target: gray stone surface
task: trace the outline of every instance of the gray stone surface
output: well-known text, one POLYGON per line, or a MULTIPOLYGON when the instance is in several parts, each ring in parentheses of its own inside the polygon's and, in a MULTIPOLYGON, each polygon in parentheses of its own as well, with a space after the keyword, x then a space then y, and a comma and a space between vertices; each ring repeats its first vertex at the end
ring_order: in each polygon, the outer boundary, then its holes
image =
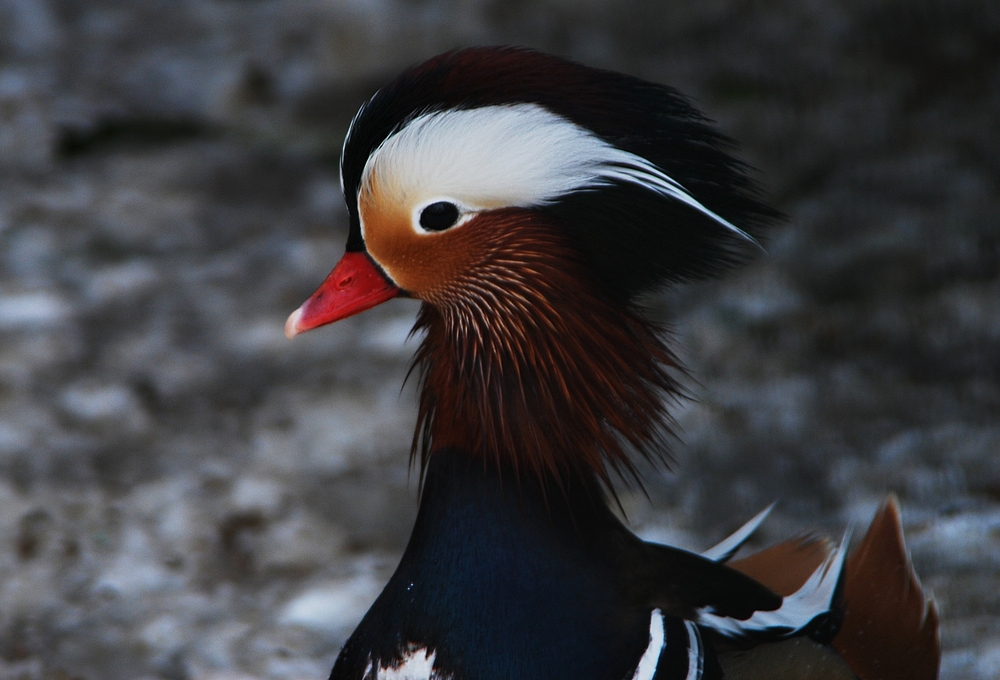
POLYGON ((342 641, 390 573, 405 541, 416 505, 406 454, 414 416, 412 390, 399 390, 414 343, 404 343, 416 307, 402 300, 288 344, 282 322, 338 259, 346 233, 334 162, 354 108, 397 68, 458 44, 524 43, 680 86, 737 138, 790 219, 770 240, 767 256, 722 282, 695 286, 649 300, 654 315, 672 322, 697 399, 677 409, 683 432, 673 473, 650 473, 649 496, 623 491, 628 518, 643 534, 703 547, 776 498, 781 500, 762 542, 816 528, 837 535, 852 521, 865 522, 888 491, 899 494, 914 562, 942 609, 943 678, 1000 678, 1000 12, 991 0, 696 2, 353 0, 0 0, 0 678, 229 680, 325 677, 342 641))

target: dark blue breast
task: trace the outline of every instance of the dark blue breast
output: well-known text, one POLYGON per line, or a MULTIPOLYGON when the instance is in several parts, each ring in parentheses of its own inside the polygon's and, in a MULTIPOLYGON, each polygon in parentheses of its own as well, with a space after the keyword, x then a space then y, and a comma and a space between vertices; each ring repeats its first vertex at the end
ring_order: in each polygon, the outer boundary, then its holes
POLYGON ((567 483, 561 488, 546 488, 534 479, 518 479, 512 470, 499 470, 460 452, 435 453, 428 468, 419 513, 407 550, 394 576, 343 649, 330 677, 337 680, 360 679, 370 663, 388 667, 414 645, 435 652, 435 669, 458 680, 544 679, 559 680, 622 680, 630 677, 649 642, 650 607, 634 596, 621 565, 642 544, 610 513, 596 484, 586 479, 567 483))

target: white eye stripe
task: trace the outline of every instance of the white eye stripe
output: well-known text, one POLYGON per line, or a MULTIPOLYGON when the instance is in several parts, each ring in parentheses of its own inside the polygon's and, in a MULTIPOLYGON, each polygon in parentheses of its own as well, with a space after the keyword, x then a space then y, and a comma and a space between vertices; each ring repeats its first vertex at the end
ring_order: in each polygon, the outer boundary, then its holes
POLYGON ((687 204, 750 242, 753 238, 700 203, 686 189, 645 158, 615 147, 582 127, 533 103, 430 112, 416 117, 386 140, 369 157, 362 176, 362 188, 374 180, 384 198, 408 206, 425 202, 432 196, 446 195, 474 210, 508 207, 539 207, 569 193, 619 182, 631 183, 687 204))

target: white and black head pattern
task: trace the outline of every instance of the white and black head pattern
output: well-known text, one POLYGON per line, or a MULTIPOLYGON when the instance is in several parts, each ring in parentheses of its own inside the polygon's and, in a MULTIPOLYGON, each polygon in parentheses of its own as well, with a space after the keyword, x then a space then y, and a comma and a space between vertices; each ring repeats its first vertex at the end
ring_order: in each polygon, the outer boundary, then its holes
POLYGON ((544 211, 558 222, 587 257, 601 281, 626 298, 657 285, 711 275, 753 253, 761 228, 779 215, 758 200, 758 192, 742 164, 726 153, 731 145, 679 93, 667 87, 526 50, 511 48, 475 48, 444 54, 410 70, 383 88, 358 112, 345 142, 340 173, 352 223, 348 250, 364 250, 364 231, 358 205, 359 192, 369 183, 378 182, 380 193, 411 211, 414 229, 448 228, 478 213, 504 207, 544 211))

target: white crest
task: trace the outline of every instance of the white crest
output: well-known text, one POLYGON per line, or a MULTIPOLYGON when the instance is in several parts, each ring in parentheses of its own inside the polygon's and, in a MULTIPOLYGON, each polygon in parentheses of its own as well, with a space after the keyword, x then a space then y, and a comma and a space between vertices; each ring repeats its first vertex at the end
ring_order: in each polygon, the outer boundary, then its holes
POLYGON ((615 147, 582 127, 536 104, 515 104, 430 112, 417 116, 385 140, 369 157, 362 178, 362 187, 374 179, 380 193, 398 204, 411 208, 447 196, 465 210, 474 211, 504 207, 539 207, 551 202, 568 193, 606 185, 614 181, 632 183, 691 206, 745 239, 755 241, 750 235, 705 207, 675 180, 645 158, 615 147))

